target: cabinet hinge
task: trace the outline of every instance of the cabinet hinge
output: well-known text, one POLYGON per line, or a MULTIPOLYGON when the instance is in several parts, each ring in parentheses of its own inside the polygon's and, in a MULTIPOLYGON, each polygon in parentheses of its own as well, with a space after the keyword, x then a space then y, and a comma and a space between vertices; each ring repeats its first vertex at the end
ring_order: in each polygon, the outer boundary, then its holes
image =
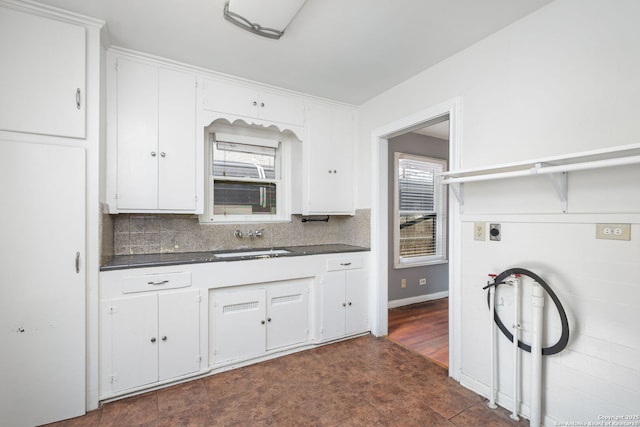
POLYGON ((197 296, 196 297, 196 302, 200 302, 202 301, 202 297, 199 295, 197 296))
POLYGON ((195 361, 199 363, 203 360, 202 359, 201 355, 196 355, 195 357, 195 361))
POLYGON ((198 199, 198 196, 196 196, 198 195, 194 196, 194 201, 196 201, 197 203, 198 199))
POLYGON ((112 315, 118 312, 117 306, 109 306, 108 309, 108 313, 112 315))
POLYGON ((115 383, 118 379, 118 375, 117 374, 114 374, 110 375, 109 379, 111 384, 115 383))
POLYGON ((218 349, 216 348, 217 349, 213 349, 213 353, 214 357, 216 355, 218 355, 218 349))

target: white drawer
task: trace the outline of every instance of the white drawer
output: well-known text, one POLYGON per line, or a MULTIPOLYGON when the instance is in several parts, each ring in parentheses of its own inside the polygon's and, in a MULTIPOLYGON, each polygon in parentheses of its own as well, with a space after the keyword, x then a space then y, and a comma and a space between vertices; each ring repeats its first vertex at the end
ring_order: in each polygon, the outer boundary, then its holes
POLYGON ((356 269, 362 268, 362 257, 356 256, 347 256, 349 257, 335 258, 331 258, 327 260, 327 270, 330 271, 356 269))
POLYGON ((182 288, 191 286, 191 272, 176 272, 172 273, 150 274, 134 276, 127 276, 122 279, 122 293, 130 293, 171 289, 182 288))

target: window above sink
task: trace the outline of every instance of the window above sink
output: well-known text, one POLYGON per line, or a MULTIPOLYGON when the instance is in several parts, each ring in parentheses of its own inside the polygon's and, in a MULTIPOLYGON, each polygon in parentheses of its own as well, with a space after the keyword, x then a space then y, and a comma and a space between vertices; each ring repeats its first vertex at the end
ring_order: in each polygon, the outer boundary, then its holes
POLYGON ((292 144, 300 144, 296 137, 291 134, 275 131, 259 126, 241 126, 215 122, 207 130, 207 141, 206 150, 207 168, 205 214, 200 217, 200 223, 258 223, 290 221, 291 205, 291 156, 292 144))

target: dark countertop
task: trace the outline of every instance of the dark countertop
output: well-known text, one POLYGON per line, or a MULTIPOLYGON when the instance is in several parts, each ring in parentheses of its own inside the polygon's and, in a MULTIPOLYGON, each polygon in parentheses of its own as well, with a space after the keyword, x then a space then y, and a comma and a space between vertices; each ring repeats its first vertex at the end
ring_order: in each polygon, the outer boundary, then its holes
POLYGON ((152 267, 213 262, 224 262, 268 258, 275 258, 325 254, 368 251, 371 249, 358 246, 339 244, 331 244, 327 245, 317 245, 270 248, 256 248, 233 250, 198 252, 172 253, 124 255, 115 255, 110 257, 100 268, 101 271, 107 271, 134 268, 152 267), (250 255, 244 256, 240 254, 246 252, 253 252, 271 249, 275 250, 284 249, 290 253, 274 255, 250 255), (219 258, 215 257, 216 254, 233 253, 240 253, 238 256, 219 258))

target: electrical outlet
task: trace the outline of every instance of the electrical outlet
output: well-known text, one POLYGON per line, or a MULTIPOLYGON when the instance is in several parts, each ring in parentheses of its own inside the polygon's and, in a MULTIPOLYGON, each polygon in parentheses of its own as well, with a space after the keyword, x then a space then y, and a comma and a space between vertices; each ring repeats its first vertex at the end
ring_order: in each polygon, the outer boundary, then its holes
POLYGON ((596 224, 596 239, 621 240, 631 240, 631 224, 596 224))
POLYGON ((425 285, 427 284, 427 280, 426 278, 422 278, 420 279, 419 280, 419 285, 425 285))
POLYGON ((474 225, 474 240, 481 241, 485 241, 486 239, 486 224, 482 222, 475 222, 474 225))
POLYGON ((401 288, 406 288, 406 279, 401 279, 401 288))

